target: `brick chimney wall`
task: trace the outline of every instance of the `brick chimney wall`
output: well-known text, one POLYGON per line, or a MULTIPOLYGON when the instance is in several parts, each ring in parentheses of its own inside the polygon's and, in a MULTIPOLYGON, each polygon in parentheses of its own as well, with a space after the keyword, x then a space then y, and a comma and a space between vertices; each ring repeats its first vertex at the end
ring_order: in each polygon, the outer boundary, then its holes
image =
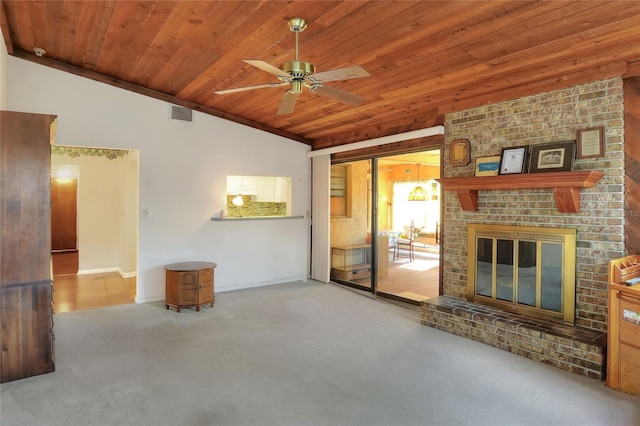
POLYGON ((623 83, 621 78, 613 78, 506 102, 449 114, 445 116, 446 138, 443 154, 444 160, 443 177, 473 176, 475 172, 475 158, 501 154, 501 148, 575 140, 577 130, 601 125, 605 126, 605 154, 602 158, 575 160, 574 170, 600 170, 606 174, 595 188, 581 189, 580 213, 558 213, 551 189, 519 190, 479 190, 479 211, 467 213, 461 209, 456 193, 444 191, 444 216, 442 234, 444 295, 465 299, 467 279, 467 223, 479 223, 547 227, 573 228, 577 230, 576 301, 576 325, 596 330, 607 331, 607 265, 609 260, 624 256, 624 152, 623 148, 624 126, 623 83), (448 146, 451 140, 469 138, 471 146, 471 162, 465 167, 454 167, 449 164, 448 146))

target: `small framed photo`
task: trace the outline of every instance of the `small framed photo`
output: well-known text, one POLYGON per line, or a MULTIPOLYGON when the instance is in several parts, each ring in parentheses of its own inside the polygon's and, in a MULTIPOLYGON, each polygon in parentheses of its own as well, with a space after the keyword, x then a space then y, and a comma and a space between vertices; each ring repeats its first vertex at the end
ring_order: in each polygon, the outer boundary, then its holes
POLYGON ((577 131, 577 158, 581 159, 592 158, 596 158, 604 156, 604 137, 605 135, 604 126, 599 126, 590 128, 582 129, 577 131))
POLYGON ((449 161, 452 166, 466 166, 470 161, 470 143, 468 139, 458 139, 451 142, 449 150, 449 161))
POLYGON ((536 145, 532 146, 531 150, 530 173, 572 171, 575 155, 575 141, 565 141, 563 142, 551 143, 536 145))
POLYGON ((501 156, 489 156, 485 157, 476 158, 476 165, 475 176, 494 176, 498 175, 500 166, 501 156))
POLYGON ((503 147, 500 162, 499 175, 511 174, 521 174, 526 172, 527 163, 526 162, 527 158, 528 146, 504 148, 503 147))

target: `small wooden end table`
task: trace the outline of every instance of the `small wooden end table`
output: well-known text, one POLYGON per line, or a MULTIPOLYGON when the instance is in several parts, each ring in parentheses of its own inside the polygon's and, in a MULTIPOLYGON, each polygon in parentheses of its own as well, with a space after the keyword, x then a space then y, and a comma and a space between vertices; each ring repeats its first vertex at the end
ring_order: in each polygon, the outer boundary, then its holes
POLYGON ((195 307, 198 313, 201 305, 209 304, 212 308, 215 300, 214 291, 214 270, 217 264, 212 262, 192 261, 165 265, 166 285, 165 305, 167 310, 171 306, 175 307, 178 313, 182 307, 195 307))

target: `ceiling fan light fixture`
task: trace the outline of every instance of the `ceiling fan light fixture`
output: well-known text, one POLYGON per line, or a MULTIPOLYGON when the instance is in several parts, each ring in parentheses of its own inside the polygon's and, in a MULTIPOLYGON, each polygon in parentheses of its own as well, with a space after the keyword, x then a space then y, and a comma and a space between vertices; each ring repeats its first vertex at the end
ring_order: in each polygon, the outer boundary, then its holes
POLYGON ((291 82, 291 93, 296 94, 300 94, 302 91, 302 82, 299 80, 295 80, 291 82))

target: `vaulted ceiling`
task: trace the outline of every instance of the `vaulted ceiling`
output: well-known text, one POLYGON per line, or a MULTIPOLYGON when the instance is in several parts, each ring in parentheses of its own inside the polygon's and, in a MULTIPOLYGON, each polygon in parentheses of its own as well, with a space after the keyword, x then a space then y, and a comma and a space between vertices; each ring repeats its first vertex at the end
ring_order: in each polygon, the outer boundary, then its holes
POLYGON ((181 1, 1 1, 1 28, 10 54, 308 143, 317 149, 443 124, 445 113, 614 76, 640 76, 640 1, 181 1), (360 65, 371 76, 327 82, 326 86, 353 94, 365 100, 357 107, 303 89, 291 114, 276 114, 287 86, 269 87, 221 95, 215 91, 280 81, 275 75, 242 61, 246 59, 264 61, 277 67, 295 57, 295 34, 289 30, 288 19, 301 16, 309 26, 299 34, 299 59, 314 64, 318 72, 360 65), (47 51, 41 58, 34 54, 34 47, 47 51))

